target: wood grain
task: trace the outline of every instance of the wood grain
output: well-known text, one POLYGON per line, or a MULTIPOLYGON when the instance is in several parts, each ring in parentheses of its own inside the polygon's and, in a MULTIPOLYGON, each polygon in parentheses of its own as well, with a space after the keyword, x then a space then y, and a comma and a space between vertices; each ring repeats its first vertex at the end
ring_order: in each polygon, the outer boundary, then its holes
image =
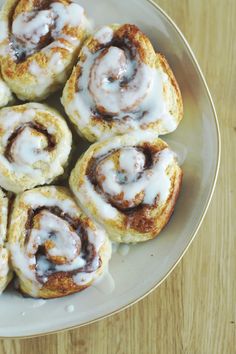
POLYGON ((183 259, 166 281, 148 297, 127 310, 92 325, 75 330, 34 339, 22 340, 0 340, 0 353, 13 354, 42 354, 53 353, 118 354, 177 354, 181 353, 192 354, 236 354, 236 281, 236 246, 235 242, 236 218, 236 113, 236 43, 235 39, 236 29, 236 0, 178 0, 159 0, 158 3, 176 22, 185 35, 197 57, 210 87, 218 112, 222 136, 222 161, 219 179, 214 197, 204 222, 197 237, 183 259))

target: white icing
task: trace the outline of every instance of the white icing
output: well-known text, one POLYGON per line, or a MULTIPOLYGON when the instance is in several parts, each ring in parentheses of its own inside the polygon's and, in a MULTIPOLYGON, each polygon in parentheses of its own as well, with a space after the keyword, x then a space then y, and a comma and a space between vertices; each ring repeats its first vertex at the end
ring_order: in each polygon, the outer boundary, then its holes
POLYGON ((125 172, 126 181, 131 183, 132 179, 133 181, 134 175, 136 175, 143 170, 145 163, 145 157, 143 153, 132 148, 128 148, 121 151, 120 154, 119 162, 121 170, 125 172))
MULTIPOLYGON (((66 221, 47 210, 43 210, 35 216, 33 229, 31 230, 27 245, 24 248, 17 244, 9 245, 13 256, 13 263, 21 272, 23 278, 33 281, 36 287, 43 287, 36 278, 35 266, 37 262, 37 275, 40 276, 43 283, 47 282, 51 274, 58 272, 66 272, 78 270, 86 266, 86 261, 81 246, 81 240, 79 236, 66 221), (36 262, 35 255, 39 246, 44 246, 45 250, 45 255, 38 256, 36 262), (63 257, 63 264, 59 264, 56 259, 51 257, 63 257)), ((65 213, 76 218, 80 216, 78 208, 71 198, 59 200, 56 187, 48 187, 47 191, 50 192, 48 197, 44 196, 42 192, 32 191, 25 192, 23 201, 28 204, 29 208, 57 206, 65 213)), ((100 248, 107 242, 104 230, 99 227, 94 225, 93 229, 89 227, 86 229, 89 241, 94 247, 96 254, 90 266, 91 273, 80 272, 72 276, 73 281, 78 285, 83 285, 97 278, 97 270, 100 264, 99 257, 100 248)), ((108 251, 107 258, 111 257, 108 251)), ((107 249, 109 252, 109 243, 107 249)))
POLYGON ((72 189, 80 202, 82 205, 88 203, 88 200, 90 200, 99 212, 102 217, 106 219, 113 219, 117 217, 118 216, 118 212, 116 209, 106 202, 102 195, 98 194, 95 190, 93 185, 90 182, 87 177, 84 177, 84 180, 82 185, 79 190, 76 190, 72 185, 72 189))
POLYGON ((115 283, 114 279, 108 269, 108 266, 104 271, 102 275, 96 280, 95 281, 92 286, 97 290, 103 294, 108 295, 112 293, 114 291, 115 287, 115 283))
MULTIPOLYGON (((113 253, 117 253, 121 256, 124 257, 128 255, 132 246, 129 244, 122 243, 112 242, 112 247, 113 253)), ((134 243, 131 244, 134 245, 134 243)))
POLYGON ((2 126, 5 131, 4 137, 5 137, 4 141, 6 144, 6 141, 11 134, 12 134, 12 130, 17 124, 22 123, 20 124, 25 123, 30 121, 34 119, 36 112, 35 110, 30 108, 30 109, 25 110, 24 113, 17 112, 10 108, 6 108, 0 112, 0 126, 2 126))
POLYGON ((75 3, 71 3, 71 4, 65 6, 64 4, 55 2, 51 4, 51 9, 52 9, 55 16, 55 28, 52 32, 53 36, 56 37, 61 31, 64 27, 68 25, 72 27, 76 27, 80 25, 84 15, 84 9, 79 5, 75 3))
POLYGON ((50 28, 53 24, 53 18, 51 10, 42 10, 40 11, 25 12, 18 15, 14 20, 12 24, 12 31, 15 36, 21 40, 25 42, 29 42, 37 45, 40 41, 41 37, 45 36, 50 30, 50 28))
POLYGON ((13 97, 9 88, 4 81, 0 79, 0 107, 2 107, 8 104, 13 98, 13 97))
POLYGON ((85 285, 93 281, 96 277, 96 272, 89 273, 81 272, 82 273, 77 273, 77 274, 73 276, 73 280, 76 285, 80 286, 85 285))
POLYGON ((64 69, 64 64, 60 53, 58 52, 52 55, 48 63, 48 70, 55 73, 59 73, 63 71, 64 69))
MULTIPOLYGON (((36 97, 44 98, 50 89, 65 83, 68 77, 68 71, 72 63, 75 52, 80 47, 80 37, 84 36, 82 30, 86 30, 88 25, 84 10, 81 6, 75 3, 64 4, 57 2, 49 3, 49 8, 45 10, 38 10, 20 13, 14 20, 12 25, 12 29, 14 36, 10 39, 18 47, 18 54, 22 53, 31 56, 39 51, 44 54, 43 67, 37 66, 37 60, 29 63, 29 72, 33 77, 27 90, 23 92, 17 92, 17 96, 25 101, 28 90, 36 97), (47 45, 47 36, 52 36, 52 42, 47 45), (73 34, 67 35, 68 29, 73 34), (81 32, 77 32, 77 28, 81 29, 81 32), (59 49, 63 49, 67 52, 65 53, 59 49), (39 47, 45 43, 42 49, 39 47)), ((9 40, 3 41, 7 37, 9 32, 7 19, 0 21, 0 55, 5 56, 9 55, 15 60, 16 54, 9 42, 9 40)))
POLYGON ((115 253, 117 253, 119 247, 119 243, 115 242, 112 242, 112 254, 115 253))
POLYGON ((92 243, 97 251, 99 251, 101 246, 104 244, 106 236, 104 230, 102 229, 97 225, 96 224, 96 229, 94 230, 89 229, 91 228, 87 228, 88 239, 90 243, 92 243))
MULTIPOLYGON (((77 215, 78 211, 75 204, 72 200, 68 199, 60 200, 56 198, 44 196, 42 193, 35 191, 29 191, 31 192, 26 192, 24 196, 24 202, 28 204, 30 207, 35 208, 42 206, 49 207, 57 206, 66 213, 71 215, 73 217, 77 215)), ((50 187, 50 191, 51 189, 55 187, 50 187)), ((56 192, 56 187, 55 190, 56 192)))
POLYGON ((130 251, 130 245, 126 244, 120 244, 118 249, 118 253, 122 256, 124 257, 128 255, 130 251))
POLYGON ((103 27, 95 33, 94 38, 101 44, 106 44, 110 42, 112 40, 113 36, 113 32, 112 28, 108 27, 109 26, 105 26, 103 27))
POLYGON ((169 149, 165 149, 158 154, 158 161, 152 170, 152 174, 149 179, 147 187, 145 188, 145 192, 144 203, 149 204, 153 204, 156 196, 159 196, 159 202, 164 203, 167 199, 169 195, 171 183, 170 176, 167 175, 166 170, 168 166, 172 163, 175 156, 169 149))
POLYGON ((24 125, 25 123, 37 121, 37 111, 49 114, 51 111, 45 111, 45 106, 34 104, 27 104, 29 108, 22 112, 17 112, 12 108, 5 108, 1 110, 0 115, 0 179, 2 187, 17 193, 22 190, 19 181, 27 185, 23 187, 28 189, 41 184, 50 183, 53 178, 63 173, 64 169, 64 165, 68 158, 70 152, 72 139, 71 134, 64 120, 56 114, 51 113, 50 123, 47 119, 41 124, 46 131, 49 127, 50 131, 54 130, 54 138, 56 142, 55 147, 49 151, 47 147, 48 142, 46 136, 41 132, 36 130, 32 127, 26 125, 16 138, 11 146, 11 152, 12 160, 7 159, 4 153, 9 138, 13 132, 24 125), (56 138, 60 135, 60 139, 56 138))
POLYGON ((40 75, 44 73, 44 70, 40 67, 36 61, 32 61, 29 66, 28 69, 30 74, 34 75, 35 76, 39 76, 38 78, 39 82, 40 80, 44 80, 44 78, 40 75))
POLYGON ((23 274, 24 278, 28 279, 37 284, 41 287, 40 283, 36 280, 35 273, 34 269, 31 269, 32 265, 35 265, 35 257, 30 258, 21 248, 19 244, 17 243, 11 243, 9 246, 13 263, 16 268, 23 274))
POLYGON ((32 308, 36 308, 41 307, 46 304, 46 300, 42 299, 38 299, 40 300, 34 300, 34 302, 32 306, 32 308))
POLYGON ((106 160, 102 165, 98 173, 102 175, 105 178, 103 182, 102 183, 104 191, 108 193, 109 194, 117 194, 121 193, 121 187, 119 183, 117 183, 117 171, 116 171, 114 162, 110 160, 106 160))
POLYGON ((51 257, 55 257, 59 256, 65 258, 68 263, 72 262, 76 257, 81 245, 80 239, 78 235, 70 229, 69 225, 63 220, 55 215, 47 211, 43 211, 40 215, 40 230, 32 230, 31 234, 37 246, 43 245, 48 238, 51 233, 54 235, 49 239, 53 244, 52 248, 47 249, 47 254, 51 257))
POLYGON ((75 308, 73 304, 69 304, 71 305, 67 305, 65 308, 66 312, 71 313, 75 311, 75 308))
MULTIPOLYGON (((117 47, 112 46, 109 48, 99 50, 95 53, 91 53, 86 46, 81 51, 86 58, 84 62, 79 61, 78 65, 81 66, 81 74, 78 80, 78 92, 75 92, 72 100, 68 103, 66 102, 66 112, 75 119, 81 130, 88 124, 92 125, 93 109, 97 107, 113 116, 113 130, 117 133, 124 133, 131 129, 146 128, 147 124, 154 122, 160 122, 162 128, 170 132, 176 129, 177 123, 175 118, 169 111, 169 100, 165 97, 164 86, 168 77, 163 72, 161 68, 153 68, 143 63, 137 54, 135 59, 132 61, 126 51, 117 47), (124 80, 128 80, 128 84, 120 85, 124 80)), ((91 129, 97 139, 103 134, 103 130, 91 129)), ((95 39, 99 38, 101 33, 107 33, 106 26, 95 35, 95 39)))
POLYGON ((66 272, 67 271, 72 271, 81 268, 85 266, 86 262, 80 255, 71 263, 70 264, 58 265, 55 267, 56 271, 62 271, 66 272))
POLYGON ((60 34, 62 30, 65 26, 77 27, 81 24, 84 13, 83 8, 77 4, 73 3, 66 5, 59 3, 55 2, 51 4, 50 9, 46 10, 35 11, 29 12, 24 12, 18 15, 14 20, 12 26, 12 30, 14 35, 18 38, 24 42, 34 44, 32 45, 37 45, 40 41, 43 36, 47 35, 52 27, 52 37, 56 39, 60 34))
POLYGON ((156 155, 156 161, 151 169, 143 170, 145 163, 145 157, 143 153, 135 148, 127 148, 120 151, 119 166, 115 167, 114 163, 111 159, 112 155, 103 161, 103 159, 99 164, 97 170, 98 177, 102 176, 102 186, 104 191, 109 195, 114 196, 123 193, 123 200, 130 201, 134 200, 141 193, 143 193, 143 202, 146 204, 153 204, 157 195, 159 198, 159 202, 162 203, 167 200, 170 190, 171 182, 166 170, 169 165, 173 162, 174 154, 169 149, 165 149, 156 155))
POLYGON ((43 135, 36 135, 31 133, 31 128, 27 127, 18 135, 18 137, 12 145, 12 155, 14 160, 17 161, 17 164, 22 165, 28 164, 30 165, 36 162, 40 161, 44 161, 49 162, 49 156, 47 152, 42 150, 47 147, 47 138, 43 135))
POLYGON ((129 112, 133 110, 138 109, 140 104, 149 93, 152 84, 153 74, 153 69, 139 61, 137 62, 128 60, 123 50, 119 48, 111 46, 105 55, 100 58, 99 56, 96 58, 90 70, 90 74, 89 89, 97 106, 103 107, 105 111, 117 116, 119 116, 120 112, 129 112), (128 78, 129 80, 134 76, 134 77, 129 84, 121 88, 120 83, 124 77, 128 78), (114 81, 110 82, 108 77, 111 77, 114 81), (137 70, 136 74, 133 73, 137 70))
POLYGON ((152 205, 157 197, 158 195, 160 203, 164 203, 167 199, 169 195, 170 191, 171 182, 166 170, 169 165, 173 162, 174 154, 170 150, 166 149, 158 153, 158 160, 152 168, 151 170, 145 170, 139 180, 132 183, 124 186, 124 199, 129 200, 134 198, 140 191, 144 191, 144 198, 143 203, 152 205))

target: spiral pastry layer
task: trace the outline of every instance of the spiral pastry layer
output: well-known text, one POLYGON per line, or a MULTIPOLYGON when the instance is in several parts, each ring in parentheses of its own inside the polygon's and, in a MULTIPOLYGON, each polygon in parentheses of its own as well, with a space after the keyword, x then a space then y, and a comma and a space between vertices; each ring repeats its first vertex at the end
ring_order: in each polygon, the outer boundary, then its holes
POLYGON ((166 143, 158 138, 153 132, 145 131, 116 137, 92 145, 77 163, 70 177, 70 185, 81 207, 103 225, 111 239, 117 242, 141 242, 155 237, 167 223, 173 211, 179 192, 183 173, 177 163, 175 155, 168 147, 166 143))
POLYGON ((29 103, 23 105, 5 108, 0 109, 0 185, 7 190, 17 193, 36 186, 51 183, 55 178, 63 173, 71 149, 72 139, 71 133, 63 119, 58 112, 44 105, 37 103, 29 103))
POLYGON ((83 290, 92 284, 103 272, 110 258, 111 252, 110 243, 104 231, 94 224, 92 220, 83 214, 73 199, 72 194, 65 188, 52 186, 39 188, 25 192, 18 196, 15 201, 11 218, 9 232, 9 246, 13 267, 19 279, 21 291, 33 297, 52 298, 64 296, 83 290))
POLYGON ((44 99, 50 94, 62 87, 68 78, 77 58, 79 49, 87 34, 87 21, 82 7, 68 0, 7 0, 0 14, 0 58, 3 77, 11 89, 20 99, 35 101, 44 99))
POLYGON ((9 254, 8 250, 6 246, 7 238, 7 231, 8 209, 8 200, 6 196, 0 188, 0 295, 2 292, 6 287, 10 281, 12 277, 12 272, 9 267, 9 254))
POLYGON ((152 129, 160 134, 166 134, 175 130, 183 115, 183 109, 181 96, 178 85, 170 68, 164 57, 156 53, 149 39, 134 25, 127 24, 122 26, 114 25, 104 27, 86 41, 79 55, 79 60, 64 88, 62 102, 69 117, 76 126, 79 133, 91 142, 106 138, 113 135, 122 134, 139 129, 152 129))

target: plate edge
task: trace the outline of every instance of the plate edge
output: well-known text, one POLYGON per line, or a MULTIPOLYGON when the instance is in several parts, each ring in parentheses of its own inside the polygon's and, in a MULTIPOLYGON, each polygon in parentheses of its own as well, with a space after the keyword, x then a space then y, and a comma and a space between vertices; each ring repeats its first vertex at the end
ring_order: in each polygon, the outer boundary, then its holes
POLYGON ((182 32, 176 24, 166 12, 158 5, 152 0, 144 0, 149 3, 165 17, 175 30, 178 34, 189 52, 195 66, 200 75, 202 81, 211 105, 215 122, 216 127, 218 148, 217 155, 217 161, 213 183, 212 188, 205 206, 201 216, 200 221, 196 229, 191 236, 189 242, 187 246, 176 262, 167 273, 163 276, 161 280, 150 289, 138 298, 116 310, 110 313, 89 321, 82 323, 78 325, 70 326, 69 327, 36 334, 19 336, 0 336, 0 339, 26 339, 39 337, 48 335, 52 334, 61 333, 70 330, 76 329, 99 321, 105 319, 118 313, 128 308, 142 300, 161 285, 179 263, 182 259, 185 254, 188 250, 197 234, 202 224, 207 212, 211 202, 215 189, 219 172, 221 157, 221 137, 218 119, 217 114, 211 94, 208 85, 196 58, 188 42, 182 32))

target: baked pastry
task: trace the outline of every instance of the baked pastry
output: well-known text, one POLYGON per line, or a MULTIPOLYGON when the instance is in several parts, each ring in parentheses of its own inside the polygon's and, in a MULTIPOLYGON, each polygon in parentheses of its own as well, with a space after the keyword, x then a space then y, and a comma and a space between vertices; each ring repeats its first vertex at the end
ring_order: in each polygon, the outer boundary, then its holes
POLYGON ((43 1, 33 0, 7 0, 1 12, 0 17, 1 30, 0 33, 0 58, 2 73, 4 79, 15 94, 22 100, 36 101, 44 99, 50 94, 62 87, 68 78, 77 58, 80 47, 87 34, 87 20, 82 7, 68 0, 58 0, 54 1, 48 0, 43 1))
POLYGON ((62 103, 68 115, 77 128, 79 134, 92 142, 112 136, 125 133, 139 129, 151 129, 160 134, 170 133, 175 130, 183 116, 183 108, 180 90, 173 74, 164 56, 156 53, 149 39, 134 25, 113 25, 104 27, 87 40, 80 52, 78 62, 64 88, 62 99, 62 103))
POLYGON ((2 292, 6 287, 12 278, 12 272, 9 267, 9 254, 8 250, 6 246, 7 230, 8 208, 8 200, 6 196, 0 188, 0 295, 2 292))
POLYGON ((11 92, 11 91, 7 85, 3 80, 0 73, 0 108, 5 106, 9 103, 13 102, 13 96, 11 92))
POLYGON ((93 144, 78 161, 70 177, 70 186, 79 204, 87 214, 92 215, 106 230, 111 240, 124 243, 139 242, 154 238, 167 223, 173 211, 179 193, 182 177, 182 172, 173 153, 165 142, 158 138, 155 133, 148 131, 138 131, 126 135, 114 137, 104 141, 93 144))
POLYGON ((0 186, 7 190, 17 193, 34 187, 35 186, 50 183, 58 176, 64 173, 64 167, 67 162, 70 153, 72 141, 71 133, 66 123, 59 113, 45 105, 37 103, 29 103, 27 104, 0 109, 0 186))
POLYGON ((36 298, 53 298, 60 297, 81 291, 89 286, 102 274, 108 263, 111 253, 110 243, 104 231, 95 225, 93 221, 83 214, 73 199, 68 189, 61 187, 48 186, 31 190, 18 195, 14 203, 9 230, 9 246, 13 267, 19 279, 20 290, 24 293, 36 298))

